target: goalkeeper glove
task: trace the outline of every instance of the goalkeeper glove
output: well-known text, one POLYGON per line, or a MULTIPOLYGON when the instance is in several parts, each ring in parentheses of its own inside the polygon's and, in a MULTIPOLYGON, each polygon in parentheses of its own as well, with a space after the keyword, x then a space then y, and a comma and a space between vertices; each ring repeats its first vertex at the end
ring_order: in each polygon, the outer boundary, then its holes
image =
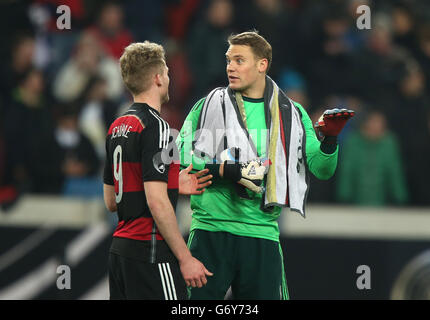
POLYGON ((353 110, 342 109, 334 108, 336 109, 326 110, 314 126, 318 131, 320 138, 329 137, 334 137, 338 136, 348 120, 356 114, 353 110))
MULTIPOLYGON (((224 168, 223 177, 239 184, 256 193, 264 193, 264 188, 261 186, 265 175, 268 169, 268 161, 263 161, 259 158, 248 161, 244 163, 239 163, 240 148, 231 148, 223 151, 220 156, 222 163, 224 163, 224 168)), ((240 195, 246 197, 243 192, 239 192, 240 195)))

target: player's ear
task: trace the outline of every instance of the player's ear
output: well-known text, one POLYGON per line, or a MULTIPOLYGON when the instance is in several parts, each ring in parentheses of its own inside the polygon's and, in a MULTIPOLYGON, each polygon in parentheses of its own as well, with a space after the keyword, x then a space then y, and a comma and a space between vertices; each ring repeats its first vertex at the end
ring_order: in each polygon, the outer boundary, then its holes
POLYGON ((266 73, 267 71, 268 64, 268 60, 265 58, 263 58, 259 60, 257 65, 258 67, 258 71, 261 73, 266 73))
POLYGON ((162 75, 158 73, 157 72, 154 76, 153 80, 157 87, 163 86, 162 85, 162 78, 161 80, 162 75))

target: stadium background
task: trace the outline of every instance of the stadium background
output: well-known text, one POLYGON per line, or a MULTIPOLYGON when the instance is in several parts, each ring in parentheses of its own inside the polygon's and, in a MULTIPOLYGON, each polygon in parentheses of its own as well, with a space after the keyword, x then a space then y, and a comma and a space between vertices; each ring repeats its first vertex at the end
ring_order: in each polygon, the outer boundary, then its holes
MULTIPOLYGON (((0 3, 1 60, 0 99, 0 299, 107 299, 106 273, 107 257, 111 234, 116 222, 114 216, 105 211, 102 198, 101 172, 104 158, 104 138, 110 122, 130 104, 130 97, 122 85, 117 62, 124 47, 131 42, 149 40, 165 45, 171 81, 169 103, 163 107, 162 116, 175 128, 179 128, 192 105, 212 87, 226 85, 225 64, 226 39, 229 34, 256 28, 273 46, 273 63, 269 75, 294 99, 302 104, 314 120, 327 108, 344 107, 356 110, 357 114, 338 139, 342 150, 336 175, 328 181, 312 180, 307 217, 304 221, 294 213, 285 211, 280 221, 288 284, 292 299, 430 299, 430 192, 428 187, 430 155, 430 2, 423 0, 386 1, 343 0, 221 0, 107 1, 5 0, 0 3), (371 30, 358 30, 356 7, 365 4, 371 8, 371 30), (58 265, 71 266, 71 290, 59 290, 56 285, 58 265), (57 29, 57 7, 64 4, 71 8, 71 30, 57 29), (371 290, 359 290, 356 285, 359 265, 368 265, 371 270, 371 290)), ((189 222, 189 203, 182 197, 176 212, 185 238, 189 222)))

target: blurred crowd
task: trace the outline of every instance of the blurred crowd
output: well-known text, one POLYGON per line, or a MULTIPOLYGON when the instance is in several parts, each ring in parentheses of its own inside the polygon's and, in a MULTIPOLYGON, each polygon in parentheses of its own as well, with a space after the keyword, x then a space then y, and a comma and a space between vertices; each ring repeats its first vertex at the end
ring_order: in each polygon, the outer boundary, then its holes
POLYGON ((328 181, 313 180, 308 201, 322 203, 341 203, 376 206, 393 205, 429 206, 430 118, 430 2, 425 0, 188 0, 135 0, 113 1, 89 0, 8 0, 0 3, 0 29, 2 33, 2 45, 0 49, 0 203, 4 209, 16 202, 25 193, 54 194, 90 197, 101 195, 101 175, 104 159, 104 140, 109 123, 129 105, 131 100, 122 83, 117 60, 130 42, 149 40, 164 44, 171 81, 169 103, 163 107, 162 114, 172 127, 179 129, 192 105, 212 88, 227 85, 225 66, 226 38, 232 33, 255 29, 271 43, 273 50, 273 63, 269 74, 291 98, 303 105, 315 122, 326 108, 345 107, 356 111, 356 115, 339 138, 341 149, 337 174, 328 181), (357 7, 367 4, 371 10, 371 30, 357 29, 357 7), (63 3, 71 8, 71 29, 58 30, 57 20, 61 13, 56 10, 63 3))

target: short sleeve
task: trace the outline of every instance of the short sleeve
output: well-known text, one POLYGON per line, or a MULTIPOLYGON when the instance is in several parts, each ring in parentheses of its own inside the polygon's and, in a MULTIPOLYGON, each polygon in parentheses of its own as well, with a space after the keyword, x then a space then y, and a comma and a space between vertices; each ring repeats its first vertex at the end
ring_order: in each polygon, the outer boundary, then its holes
POLYGON ((158 117, 155 122, 146 127, 141 133, 140 141, 141 145, 142 173, 142 177, 143 181, 163 181, 168 182, 168 175, 170 162, 167 156, 166 158, 168 141, 169 141, 170 129, 168 123, 160 117, 158 117))

